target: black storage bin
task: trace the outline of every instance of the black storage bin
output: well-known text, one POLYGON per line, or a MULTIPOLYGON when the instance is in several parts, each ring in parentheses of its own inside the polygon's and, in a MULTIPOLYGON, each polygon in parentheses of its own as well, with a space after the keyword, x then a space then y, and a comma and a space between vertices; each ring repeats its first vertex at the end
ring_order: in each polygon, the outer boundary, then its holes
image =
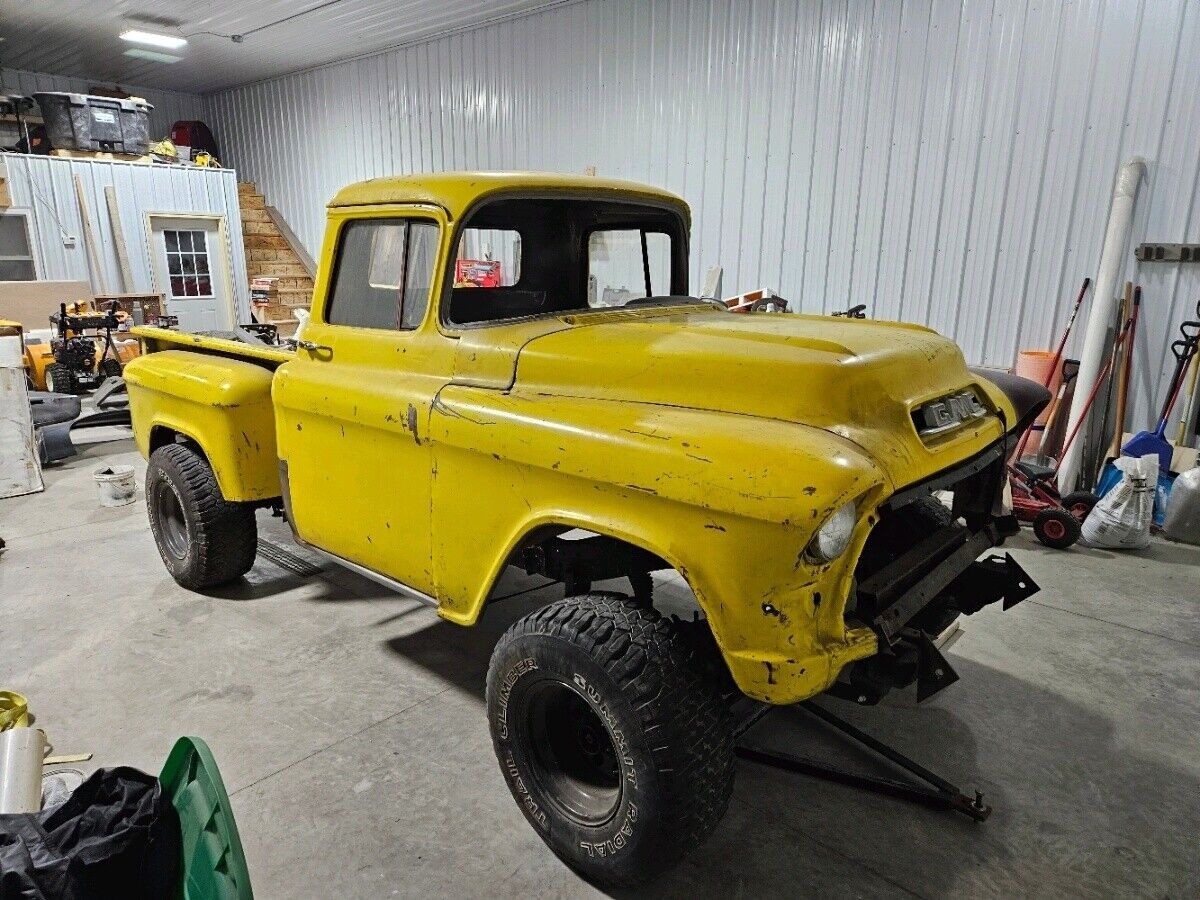
POLYGON ((50 143, 56 149, 106 151, 141 155, 147 152, 149 144, 149 112, 153 107, 144 101, 137 99, 120 99, 91 95, 60 92, 41 92, 33 95, 41 110, 50 143))

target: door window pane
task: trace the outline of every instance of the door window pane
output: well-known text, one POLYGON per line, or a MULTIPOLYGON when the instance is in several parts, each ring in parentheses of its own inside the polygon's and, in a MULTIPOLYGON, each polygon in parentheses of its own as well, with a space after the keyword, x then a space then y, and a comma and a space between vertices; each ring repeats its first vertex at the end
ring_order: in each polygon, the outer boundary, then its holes
POLYGON ((11 213, 0 214, 0 281, 27 281, 36 279, 36 271, 25 213, 11 213))
POLYGON ((595 307, 610 307, 626 305, 629 301, 645 297, 667 295, 670 291, 671 242, 668 234, 634 229, 595 231, 589 236, 588 253, 589 279, 589 305, 595 307))
POLYGON ((391 330, 412 329, 420 324, 428 307, 439 231, 437 224, 403 219, 352 220, 343 230, 325 320, 331 324, 391 330))
POLYGON ((211 278, 198 276, 210 272, 206 233, 201 230, 163 230, 168 275, 170 280, 171 298, 202 297, 208 298, 213 296, 211 278))

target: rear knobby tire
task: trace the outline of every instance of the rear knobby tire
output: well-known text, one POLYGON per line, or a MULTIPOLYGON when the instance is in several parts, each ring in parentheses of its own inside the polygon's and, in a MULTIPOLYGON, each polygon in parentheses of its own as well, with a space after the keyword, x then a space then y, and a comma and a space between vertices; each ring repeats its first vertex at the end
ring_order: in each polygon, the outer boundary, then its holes
POLYGON ((78 393, 78 385, 74 374, 67 365, 55 363, 47 367, 45 374, 47 392, 74 395, 78 393))
POLYGON ((199 452, 183 444, 168 444, 154 451, 150 458, 146 478, 146 498, 152 533, 163 561, 177 583, 190 590, 203 590, 235 581, 251 569, 256 555, 257 534, 254 507, 224 500, 210 464, 199 452))
POLYGON ((102 378, 105 379, 112 377, 121 377, 123 369, 122 363, 117 358, 108 357, 101 361, 99 368, 102 378))
POLYGON ((712 641, 699 641, 649 607, 618 594, 596 593, 558 601, 517 621, 499 641, 492 656, 487 679, 487 708, 494 748, 509 789, 529 822, 556 855, 586 878, 608 886, 634 886, 660 874, 696 848, 712 833, 727 809, 734 777, 733 729, 727 697, 728 675, 712 641))

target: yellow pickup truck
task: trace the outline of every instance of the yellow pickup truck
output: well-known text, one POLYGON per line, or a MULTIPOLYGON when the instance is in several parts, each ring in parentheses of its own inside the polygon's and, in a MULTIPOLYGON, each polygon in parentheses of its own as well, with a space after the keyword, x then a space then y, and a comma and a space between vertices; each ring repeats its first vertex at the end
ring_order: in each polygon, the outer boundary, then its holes
POLYGON ((1049 399, 1041 386, 1003 374, 972 372, 953 343, 918 325, 796 314, 735 315, 714 301, 688 296, 689 208, 677 195, 638 184, 587 177, 525 174, 443 174, 375 179, 346 187, 331 201, 311 317, 294 349, 146 328, 137 331, 147 352, 125 368, 137 444, 149 460, 146 494, 153 533, 166 567, 180 584, 196 591, 238 579, 254 564, 257 509, 281 510, 298 539, 350 568, 433 605, 441 616, 464 627, 476 622, 506 566, 562 581, 566 597, 519 620, 496 646, 486 684, 489 722, 502 772, 529 822, 563 860, 599 883, 632 885, 671 866, 709 834, 725 811, 733 780, 731 701, 740 693, 769 704, 791 704, 827 691, 867 704, 914 681, 922 698, 957 678, 937 647, 959 617, 999 600, 1007 607, 1038 589, 1010 556, 979 557, 1017 529, 1005 500, 1005 462, 1018 436, 1049 399), (655 608, 652 572, 676 570, 696 595, 696 622, 665 617, 655 608), (592 591, 593 583, 628 578, 628 593, 592 591))

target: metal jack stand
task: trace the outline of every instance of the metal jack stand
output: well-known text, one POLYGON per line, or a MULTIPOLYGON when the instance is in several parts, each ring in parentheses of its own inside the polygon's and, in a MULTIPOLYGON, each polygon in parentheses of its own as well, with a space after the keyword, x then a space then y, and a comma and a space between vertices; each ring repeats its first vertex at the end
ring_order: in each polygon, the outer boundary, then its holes
MULTIPOLYGON (((850 738, 912 774, 928 785, 852 772, 784 751, 767 749, 739 742, 735 748, 737 756, 753 762, 919 803, 931 808, 957 811, 976 821, 983 821, 991 815, 992 807, 983 804, 983 794, 976 790, 974 799, 965 796, 960 789, 899 752, 810 701, 803 701, 798 706, 850 738)), ((741 723, 736 734, 738 739, 773 708, 765 705, 758 708, 741 723)))

